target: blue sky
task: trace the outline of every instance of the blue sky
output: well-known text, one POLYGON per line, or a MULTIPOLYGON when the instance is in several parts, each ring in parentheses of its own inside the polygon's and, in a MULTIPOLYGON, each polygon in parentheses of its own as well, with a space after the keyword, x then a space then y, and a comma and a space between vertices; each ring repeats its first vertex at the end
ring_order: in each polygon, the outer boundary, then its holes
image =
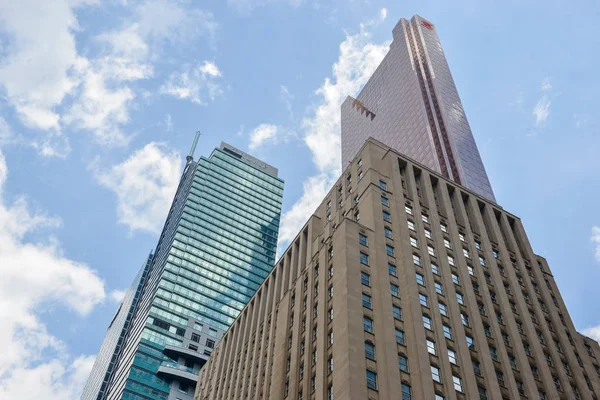
POLYGON ((535 251, 548 259, 577 328, 600 338, 600 302, 595 301, 600 269, 600 212, 598 206, 600 161, 598 56, 600 7, 593 1, 452 1, 229 0, 196 2, 175 0, 88 0, 22 1, 0 0, 0 267, 0 338, 6 349, 0 356, 0 398, 77 399, 118 301, 156 241, 195 130, 203 133, 195 156, 207 155, 222 139, 278 167, 286 183, 281 240, 292 239, 339 173, 339 106, 347 94, 355 95, 384 55, 397 19, 417 13, 435 23, 499 204, 522 218, 535 251), (23 394, 23 386, 38 389, 23 394))

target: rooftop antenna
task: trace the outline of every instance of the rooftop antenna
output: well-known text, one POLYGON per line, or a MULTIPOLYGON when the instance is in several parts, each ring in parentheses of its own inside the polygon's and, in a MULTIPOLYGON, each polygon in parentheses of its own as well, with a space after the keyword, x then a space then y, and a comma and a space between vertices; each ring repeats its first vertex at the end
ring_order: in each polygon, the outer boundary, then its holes
POLYGON ((199 131, 197 131, 191 148, 189 153, 187 157, 186 156, 187 163, 190 163, 192 161, 193 161, 195 149, 197 145, 201 132, 199 131))

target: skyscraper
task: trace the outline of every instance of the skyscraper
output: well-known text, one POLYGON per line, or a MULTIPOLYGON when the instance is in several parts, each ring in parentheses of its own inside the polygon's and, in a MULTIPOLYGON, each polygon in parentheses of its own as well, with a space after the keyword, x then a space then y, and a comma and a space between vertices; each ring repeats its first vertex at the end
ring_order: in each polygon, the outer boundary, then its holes
POLYGON ((368 137, 375 138, 433 170, 481 195, 489 200, 496 201, 455 85, 434 25, 416 14, 411 20, 401 19, 393 30, 393 41, 387 54, 355 100, 349 96, 342 105, 341 134, 343 169, 353 159, 368 137))
POLYGON ((371 138, 365 143, 223 338, 200 373, 195 400, 238 399, 390 400, 595 399, 600 391, 600 347, 596 342, 577 333, 546 260, 534 254, 520 219, 491 201, 371 138))
POLYGON ((275 258, 283 189, 283 181, 277 177, 277 169, 223 142, 208 158, 202 157, 197 163, 193 159, 193 150, 198 140, 197 136, 189 156, 179 185, 149 268, 132 320, 109 377, 106 389, 94 399, 127 399, 188 400, 192 398, 199 370, 224 332, 234 320, 272 269, 275 258))

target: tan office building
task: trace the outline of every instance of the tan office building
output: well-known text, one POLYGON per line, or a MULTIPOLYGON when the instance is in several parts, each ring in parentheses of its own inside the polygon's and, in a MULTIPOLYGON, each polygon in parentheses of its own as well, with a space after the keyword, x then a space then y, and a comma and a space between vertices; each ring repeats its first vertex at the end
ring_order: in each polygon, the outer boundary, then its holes
POLYGON ((596 399, 600 389, 600 348, 596 342, 577 333, 546 261, 534 254, 519 218, 473 192, 411 160, 373 139, 368 140, 276 265, 256 294, 227 332, 200 373, 196 394, 196 400, 267 399, 433 400, 478 399, 596 399))

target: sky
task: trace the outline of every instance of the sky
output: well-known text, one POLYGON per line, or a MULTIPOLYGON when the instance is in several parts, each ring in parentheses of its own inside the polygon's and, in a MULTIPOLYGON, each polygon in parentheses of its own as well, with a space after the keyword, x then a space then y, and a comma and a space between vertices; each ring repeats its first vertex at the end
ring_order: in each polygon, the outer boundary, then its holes
POLYGON ((279 249, 295 236, 340 173, 339 107, 346 95, 356 95, 386 53, 397 20, 418 13, 435 24, 499 204, 522 219, 535 252, 547 258, 577 328, 600 340, 600 304, 596 295, 600 275, 600 138, 599 129, 600 5, 595 1, 503 1, 253 0, 51 0, 0 0, 0 325, 0 399, 78 399, 109 322, 125 291, 155 245, 195 132, 202 131, 195 157, 206 156, 223 140, 279 168, 280 177, 286 181, 279 249))

